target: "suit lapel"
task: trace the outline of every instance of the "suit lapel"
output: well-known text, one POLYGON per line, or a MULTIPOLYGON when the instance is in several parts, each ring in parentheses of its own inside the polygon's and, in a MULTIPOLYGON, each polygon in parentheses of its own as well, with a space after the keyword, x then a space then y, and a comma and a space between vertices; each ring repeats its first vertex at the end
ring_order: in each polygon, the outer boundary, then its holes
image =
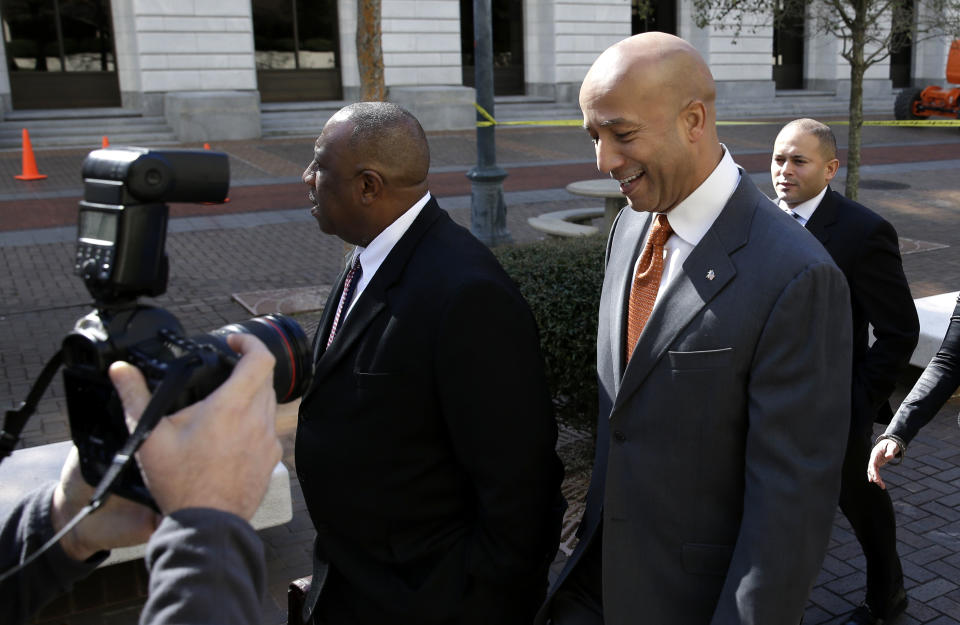
POLYGON ((839 210, 839 204, 834 191, 828 187, 827 191, 817 208, 805 226, 824 246, 830 238, 832 228, 837 221, 839 210))
POLYGON ((618 391, 624 365, 625 327, 627 310, 632 282, 634 265, 644 242, 647 230, 652 222, 650 213, 642 213, 631 210, 623 210, 615 226, 614 242, 610 250, 621 250, 617 252, 612 252, 607 262, 605 280, 608 288, 603 288, 600 310, 605 311, 606 315, 604 326, 609 339, 601 342, 601 347, 610 351, 600 355, 602 361, 611 363, 613 375, 613 394, 618 391))
POLYGON ((612 419, 632 393, 636 391, 676 338, 702 310, 736 275, 736 267, 730 257, 737 250, 746 244, 754 212, 760 201, 767 201, 742 170, 740 183, 713 225, 683 263, 681 271, 668 286, 657 303, 626 368, 611 414, 612 419))
MULTIPOLYGON (((387 295, 390 289, 400 278, 407 263, 421 238, 442 213, 435 199, 431 198, 409 228, 395 245, 353 306, 352 310, 339 331, 336 338, 327 350, 322 352, 316 364, 311 391, 316 387, 317 383, 329 375, 344 356, 363 335, 366 329, 377 316, 386 306, 387 295)), ((328 314, 326 310, 324 316, 325 321, 328 314)))

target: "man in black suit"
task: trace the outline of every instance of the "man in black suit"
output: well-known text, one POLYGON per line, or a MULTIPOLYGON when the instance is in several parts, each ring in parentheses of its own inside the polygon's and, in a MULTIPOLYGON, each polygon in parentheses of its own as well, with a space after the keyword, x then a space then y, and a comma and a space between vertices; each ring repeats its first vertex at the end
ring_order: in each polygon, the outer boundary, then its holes
POLYGON ((903 612, 907 604, 901 566, 896 550, 896 527, 891 500, 886 491, 868 481, 864 469, 871 453, 873 421, 888 422, 893 415, 888 401, 900 372, 905 368, 918 340, 920 323, 903 270, 896 233, 891 224, 869 209, 834 192, 829 186, 839 167, 835 138, 828 126, 811 119, 797 119, 784 126, 776 139, 770 171, 780 206, 807 228, 826 248, 845 275, 850 287, 853 325, 853 374, 850 433, 843 467, 840 506, 855 532, 867 560, 867 599, 844 621, 848 625, 889 623, 903 612), (873 326, 874 344, 868 344, 868 326, 873 326))
POLYGON ((305 619, 324 624, 524 624, 530 622, 546 590, 548 566, 556 550, 562 509, 562 468, 554 450, 557 432, 543 370, 536 324, 526 302, 487 248, 443 212, 428 191, 429 147, 421 126, 410 113, 390 103, 366 102, 344 107, 328 121, 316 142, 315 156, 303 175, 320 229, 356 246, 326 306, 316 337, 314 379, 301 404, 296 442, 296 466, 309 512, 317 531, 312 585, 305 602, 305 619))

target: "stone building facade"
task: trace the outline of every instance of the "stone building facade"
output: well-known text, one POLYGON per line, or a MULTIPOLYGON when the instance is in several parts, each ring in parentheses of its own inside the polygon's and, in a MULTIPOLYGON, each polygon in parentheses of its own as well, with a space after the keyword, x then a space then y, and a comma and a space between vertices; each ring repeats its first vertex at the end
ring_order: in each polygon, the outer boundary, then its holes
MULTIPOLYGON (((0 102, 4 111, 82 107, 126 109, 164 115, 181 140, 258 137, 261 102, 348 101, 358 98, 360 83, 355 42, 358 0, 2 0, 4 45, 0 50, 0 102)), ((698 29, 693 18, 693 0, 656 0, 654 14, 640 21, 632 4, 624 0, 492 0, 496 93, 575 102, 580 81, 599 52, 621 38, 650 28, 674 32, 693 43, 711 65, 722 101, 756 107, 779 92, 833 93, 840 97, 849 92, 848 67, 840 56, 839 41, 813 34, 812 24, 800 22, 776 32, 769 18, 759 17, 734 40, 730 29, 717 24, 698 29)), ((388 98, 414 110, 431 129, 467 128, 473 126, 472 51, 472 2, 468 0, 382 0, 382 43, 388 98)), ((943 84, 948 41, 926 41, 867 71, 865 95, 889 98, 897 86, 943 84)))

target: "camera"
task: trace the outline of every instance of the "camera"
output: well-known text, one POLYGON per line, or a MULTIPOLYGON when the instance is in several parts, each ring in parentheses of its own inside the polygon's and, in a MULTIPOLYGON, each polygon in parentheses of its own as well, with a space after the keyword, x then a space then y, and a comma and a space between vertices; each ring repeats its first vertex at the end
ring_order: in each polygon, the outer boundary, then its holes
MULTIPOLYGON (((94 310, 77 321, 62 343, 63 378, 72 439, 79 451, 81 471, 86 482, 97 485, 129 437, 120 400, 108 376, 109 365, 118 360, 128 361, 142 370, 156 402, 162 383, 175 370, 185 376, 165 405, 165 415, 204 398, 228 377, 239 356, 225 343, 230 332, 255 334, 275 356, 274 386, 278 403, 288 402, 304 394, 311 374, 310 347, 302 328, 292 319, 280 314, 257 317, 188 338, 175 315, 159 307, 138 303, 139 296, 158 296, 166 291, 169 266, 165 246, 169 210, 166 202, 222 202, 229 188, 229 163, 226 154, 205 150, 154 150, 139 148, 107 148, 90 152, 83 164, 84 196, 79 206, 77 246, 74 269, 94 299, 94 310)), ((133 462, 124 469, 111 491, 157 509, 133 462)))

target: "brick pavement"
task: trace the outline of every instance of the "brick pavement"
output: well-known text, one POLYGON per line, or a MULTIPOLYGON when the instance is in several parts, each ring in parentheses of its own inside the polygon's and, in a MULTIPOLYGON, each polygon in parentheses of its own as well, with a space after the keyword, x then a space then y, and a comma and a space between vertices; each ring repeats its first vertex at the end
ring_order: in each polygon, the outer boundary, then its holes
MULTIPOLYGON (((210 208, 177 205, 168 242, 171 265, 169 291, 154 302, 174 312, 191 335, 251 316, 233 297, 232 293, 330 284, 340 267, 343 249, 339 241, 319 234, 307 212, 303 190, 295 181, 312 152, 311 139, 214 144, 230 154, 234 184, 229 205, 210 208)), ((73 223, 79 191, 79 167, 86 150, 36 150, 41 170, 51 178, 39 184, 12 180, 19 167, 19 153, 0 153, 0 404, 11 405, 23 398, 39 369, 74 322, 89 310, 89 298, 77 277, 71 276, 73 223)), ((958 138, 956 129, 866 128, 862 201, 890 219, 904 238, 947 246, 905 255, 904 264, 915 297, 956 289, 960 269, 959 186, 952 180, 960 160, 952 160, 958 138), (867 188, 892 184, 899 189, 867 188)), ((887 471, 899 520, 900 547, 912 603, 901 623, 960 624, 960 435, 955 418, 960 402, 955 398, 918 437, 905 464, 887 471)), ((498 160, 507 170, 508 226, 519 243, 539 236, 526 225, 526 217, 550 210, 596 204, 558 190, 569 179, 595 177, 590 143, 578 128, 543 129, 517 128, 498 133, 498 160)), ((143 595, 141 572, 134 563, 105 570, 43 614, 38 623, 133 623, 143 595)), ((863 596, 863 559, 845 520, 838 514, 830 550, 807 611, 805 623, 834 623, 863 596)), ((293 480, 294 520, 287 525, 262 531, 268 562, 270 598, 263 610, 263 624, 282 623, 285 618, 285 587, 289 579, 309 573, 309 549, 312 531, 298 483, 293 480)), ((472 133, 431 133, 431 185, 457 221, 469 222, 469 188, 462 176, 476 158, 472 133)), ((721 127, 722 140, 769 193, 765 175, 767 152, 779 126, 721 127)), ((69 438, 61 389, 54 385, 25 431, 24 443, 34 445, 69 438)), ((279 418, 286 463, 294 474, 292 447, 295 414, 287 409, 279 418)), ((565 485, 573 504, 582 497, 585 474, 580 470, 565 485)), ((317 312, 297 316, 308 329, 316 323, 317 312)), ((902 397, 911 382, 907 378, 897 391, 902 397)), ((845 128, 839 127, 838 139, 845 144, 845 128)))

